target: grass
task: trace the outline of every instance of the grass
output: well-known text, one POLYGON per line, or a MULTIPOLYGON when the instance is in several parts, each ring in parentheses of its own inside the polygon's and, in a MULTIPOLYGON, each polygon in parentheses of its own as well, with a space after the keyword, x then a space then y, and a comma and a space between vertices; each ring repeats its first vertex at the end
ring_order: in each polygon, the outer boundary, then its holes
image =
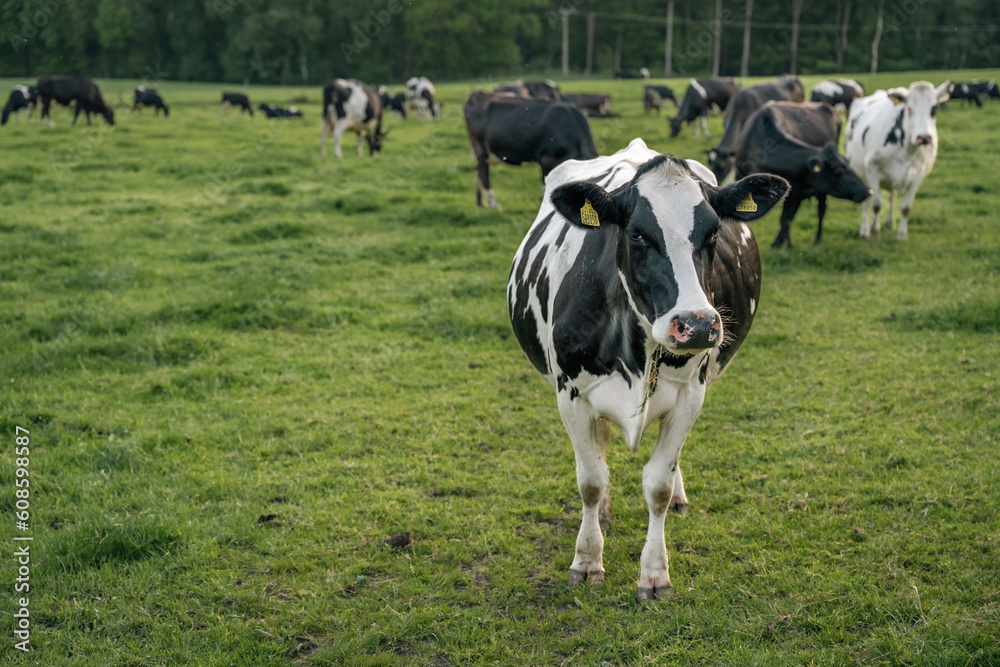
MULTIPOLYGON (((318 156, 319 89, 247 88, 255 104, 304 97, 305 120, 275 123, 217 110, 220 86, 165 83, 170 119, 117 109, 118 125, 70 128, 67 110, 55 111, 56 128, 9 124, 0 131, 6 161, 0 172, 0 413, 4 570, 13 580, 14 427, 31 430, 32 647, 28 656, 4 646, 13 662, 46 665, 663 665, 1000 665, 1000 496, 997 492, 1000 354, 1000 194, 994 185, 1000 151, 999 108, 967 109, 954 104, 938 115, 940 155, 914 204, 909 241, 857 239, 860 210, 848 202, 831 200, 823 244, 812 246, 816 207, 803 206, 792 229, 793 251, 770 251, 777 214, 755 224, 764 262, 764 287, 755 328, 726 376, 713 387, 683 455, 691 515, 668 519, 667 536, 676 597, 642 608, 633 601, 647 519, 640 478, 652 439, 633 457, 616 432, 609 454, 613 501, 603 587, 570 589, 566 583, 580 513, 572 450, 557 413, 552 389, 535 374, 511 335, 503 297, 511 259, 539 206, 538 167, 492 169, 502 213, 477 208, 460 105, 475 83, 440 85, 444 118, 436 123, 391 117, 383 156, 318 156), (410 530, 414 544, 394 550, 385 539, 410 530)), ((619 118, 590 121, 600 152, 606 155, 640 135, 654 148, 697 159, 711 144, 685 133, 670 141, 665 119, 641 114, 641 82, 568 80, 563 89, 612 93, 619 118)), ((947 72, 860 76, 868 89, 946 78, 947 72)), ((4 635, 11 637, 15 594, 0 599, 4 635)), ((99 82, 112 102, 134 82, 99 82)))

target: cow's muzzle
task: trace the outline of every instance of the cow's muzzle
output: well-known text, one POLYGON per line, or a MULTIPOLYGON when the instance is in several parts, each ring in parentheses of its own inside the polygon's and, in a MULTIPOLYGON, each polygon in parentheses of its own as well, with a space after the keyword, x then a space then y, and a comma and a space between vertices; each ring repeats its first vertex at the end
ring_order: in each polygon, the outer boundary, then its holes
POLYGON ((927 145, 932 143, 932 136, 929 134, 923 134, 915 137, 915 142, 917 146, 923 145, 927 145))
POLYGON ((683 353, 692 353, 717 347, 721 344, 723 333, 722 323, 719 314, 713 310, 707 311, 683 312, 676 314, 669 322, 666 340, 667 347, 672 351, 683 353))

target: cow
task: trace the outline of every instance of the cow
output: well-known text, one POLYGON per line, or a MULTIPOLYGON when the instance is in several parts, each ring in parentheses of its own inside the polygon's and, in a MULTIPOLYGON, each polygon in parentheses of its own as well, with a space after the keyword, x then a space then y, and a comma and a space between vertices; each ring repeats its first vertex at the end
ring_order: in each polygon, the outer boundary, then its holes
POLYGON ((901 214, 897 236, 900 241, 908 238, 908 220, 914 199, 921 183, 934 166, 938 145, 935 116, 938 104, 948 99, 953 87, 951 80, 937 86, 925 81, 911 83, 908 89, 897 88, 889 92, 880 90, 855 102, 846 134, 845 153, 851 166, 873 190, 873 194, 863 207, 860 238, 868 238, 871 232, 879 233, 879 215, 883 202, 882 187, 889 189, 889 206, 885 229, 891 229, 893 224, 893 203, 896 193, 902 193, 900 204, 901 214), (874 211, 873 221, 869 227, 869 209, 874 211))
POLYGON ((136 109, 140 110, 146 106, 150 106, 154 108, 154 116, 162 109, 165 117, 169 117, 169 108, 155 89, 148 88, 144 86, 137 86, 134 91, 134 104, 132 109, 133 113, 136 109))
POLYGON ((611 98, 609 95, 595 94, 571 94, 567 93, 562 95, 562 101, 572 105, 588 116, 605 117, 612 117, 611 104, 611 98))
MULTIPOLYGON (((691 79, 684 97, 677 110, 677 115, 669 121, 671 131, 670 135, 672 139, 678 136, 684 123, 693 123, 700 118, 702 129, 706 138, 711 136, 707 128, 707 116, 710 111, 722 112, 726 110, 731 99, 740 89, 740 84, 732 78, 691 79)), ((695 138, 699 138, 699 129, 696 123, 694 132, 695 138)))
POLYGON ((405 99, 407 107, 421 116, 436 119, 440 118, 440 106, 435 100, 436 91, 431 81, 425 77, 411 77, 406 83, 405 99))
POLYGON ((534 161, 540 165, 543 183, 552 170, 566 160, 595 158, 598 154, 586 117, 578 110, 565 102, 554 102, 491 94, 478 91, 472 94, 464 106, 465 119, 472 149, 477 161, 477 205, 483 206, 483 192, 487 194, 491 208, 500 209, 489 182, 489 163, 492 156, 512 166, 534 161))
POLYGON ((810 98, 810 102, 825 102, 835 107, 839 106, 848 112, 854 100, 863 97, 865 93, 863 86, 856 81, 847 79, 821 81, 814 86, 810 98))
POLYGON ((542 81, 525 81, 520 80, 498 86, 494 90, 495 93, 511 93, 519 97, 541 100, 556 101, 562 101, 562 94, 558 86, 555 82, 550 80, 542 81))
POLYGON ((266 118, 284 119, 291 118, 302 118, 303 114, 297 107, 293 106, 286 109, 278 107, 272 104, 265 104, 261 103, 258 108, 265 113, 266 118))
POLYGON ((341 139, 345 131, 354 131, 357 135, 357 154, 362 156, 362 132, 366 133, 370 154, 375 157, 381 150, 383 138, 389 134, 382 132, 382 121, 383 109, 381 99, 376 89, 369 85, 353 79, 337 79, 323 88, 323 116, 320 135, 321 155, 326 157, 326 138, 329 131, 334 133, 334 150, 336 157, 342 158, 341 139))
POLYGON ((65 107, 75 100, 75 111, 72 125, 74 126, 81 111, 85 112, 88 125, 91 124, 90 113, 100 113, 109 125, 114 125, 114 113, 112 108, 107 105, 97 85, 85 78, 74 76, 52 75, 46 75, 39 78, 36 85, 39 103, 42 107, 41 116, 42 124, 48 117, 50 127, 54 126, 50 113, 51 101, 54 100, 65 107))
POLYGON ((614 79, 618 80, 629 79, 650 79, 650 71, 644 67, 639 69, 638 73, 635 73, 629 70, 620 70, 615 72, 614 79))
POLYGON ((670 99, 676 107, 678 103, 673 91, 670 87, 661 85, 645 85, 643 100, 645 114, 649 114, 650 110, 655 109, 658 116, 660 112, 660 107, 664 100, 670 99))
POLYGON ((241 112, 246 110, 253 117, 253 110, 247 95, 241 93, 227 92, 223 92, 220 113, 226 112, 230 106, 237 106, 241 108, 241 112))
POLYGON ((393 111, 399 114, 404 120, 407 118, 406 97, 405 93, 390 94, 384 86, 378 86, 378 92, 385 112, 393 111))
MULTIPOLYGON (((968 83, 955 83, 952 91, 948 100, 961 100, 965 101, 967 106, 974 104, 978 107, 982 107, 981 96, 986 93, 988 84, 980 84, 976 82, 968 83)), ((947 103, 942 103, 943 108, 947 103)))
POLYGON ((659 423, 659 436, 642 476, 643 495, 650 511, 647 538, 641 554, 637 596, 640 603, 672 595, 663 523, 668 510, 686 511, 688 503, 678 462, 681 448, 703 405, 706 388, 721 375, 749 333, 759 299, 761 264, 753 233, 745 223, 767 214, 788 192, 788 184, 778 176, 757 174, 720 189, 705 166, 651 150, 638 138, 616 154, 587 161, 567 161, 550 173, 540 211, 513 259, 506 296, 513 331, 530 363, 556 390, 558 409, 575 451, 578 489, 583 503, 582 520, 569 573, 569 585, 604 581, 602 528, 608 524, 610 497, 606 452, 612 425, 618 425, 631 452, 637 452, 645 429, 659 423))
POLYGON ((27 86, 18 84, 11 92, 7 102, 2 111, 2 117, 0 117, 0 125, 6 125, 9 119, 11 113, 15 113, 15 120, 19 125, 20 112, 23 108, 28 110, 28 120, 30 123, 32 114, 37 105, 38 99, 36 86, 27 86))
POLYGON ((780 101, 803 102, 804 90, 800 81, 796 78, 784 75, 772 82, 757 85, 741 90, 734 95, 726 111, 724 119, 724 132, 719 144, 708 151, 709 165, 719 182, 723 182, 732 169, 744 126, 751 115, 768 101, 780 101))
POLYGON ((842 123, 838 112, 827 103, 771 102, 766 104, 747 121, 736 157, 736 179, 755 173, 768 173, 780 176, 789 182, 791 190, 783 205, 779 231, 771 248, 791 247, 790 232, 791 223, 801 203, 808 198, 816 197, 818 202, 818 224, 814 242, 821 242, 827 195, 859 203, 872 194, 866 183, 851 169, 846 159, 836 151, 842 123))

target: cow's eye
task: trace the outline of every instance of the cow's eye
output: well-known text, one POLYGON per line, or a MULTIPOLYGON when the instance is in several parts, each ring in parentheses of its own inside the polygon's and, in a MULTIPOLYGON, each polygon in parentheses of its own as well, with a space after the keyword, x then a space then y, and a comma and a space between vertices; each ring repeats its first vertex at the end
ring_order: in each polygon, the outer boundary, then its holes
POLYGON ((720 230, 716 229, 707 237, 705 243, 705 247, 710 249, 715 247, 718 240, 720 230))
POLYGON ((936 116, 936 112, 937 108, 936 105, 934 106, 932 106, 930 113, 930 114, 932 118, 936 116))
POLYGON ((629 233, 629 238, 634 242, 640 244, 645 244, 645 239, 641 232, 637 229, 632 229, 629 233))

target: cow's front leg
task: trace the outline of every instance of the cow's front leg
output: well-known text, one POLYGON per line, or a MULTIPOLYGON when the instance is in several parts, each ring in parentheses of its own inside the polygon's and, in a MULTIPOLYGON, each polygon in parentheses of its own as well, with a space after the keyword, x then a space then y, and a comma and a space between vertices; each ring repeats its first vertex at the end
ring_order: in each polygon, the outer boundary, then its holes
POLYGON ((709 132, 707 125, 707 115, 701 115, 701 124, 703 133, 706 138, 711 138, 712 135, 709 132))
POLYGON ((859 234, 860 238, 869 238, 871 232, 879 234, 879 222, 878 218, 882 205, 882 199, 878 173, 870 173, 866 181, 871 185, 872 195, 862 203, 862 208, 863 214, 861 228, 859 234), (872 211, 872 221, 869 227, 869 211, 872 211))
POLYGON ((336 124, 333 130, 334 140, 334 153, 337 158, 343 158, 342 147, 342 136, 345 130, 343 124, 336 124))
POLYGON ((897 234, 897 239, 901 241, 907 240, 908 236, 908 220, 912 205, 920 185, 921 181, 911 183, 901 198, 900 203, 900 219, 899 228, 897 234))
POLYGON ((674 592, 668 572, 668 558, 664 535, 665 512, 672 506, 678 504, 687 505, 682 482, 679 489, 675 487, 680 477, 679 458, 682 446, 702 407, 706 387, 697 382, 681 390, 673 411, 661 421, 657 443, 652 455, 643 472, 643 493, 649 509, 649 522, 647 538, 640 560, 641 570, 638 585, 637 597, 640 602, 666 598, 674 592))
POLYGON ((606 455, 607 438, 601 436, 608 434, 610 429, 592 416, 588 406, 579 399, 571 399, 565 391, 560 395, 559 405, 564 424, 570 436, 575 451, 578 487, 583 504, 581 524, 576 543, 574 559, 569 572, 569 584, 574 586, 585 580, 592 585, 604 582, 604 571, 602 559, 604 541, 600 523, 602 503, 607 509, 609 493, 609 476, 606 455))

